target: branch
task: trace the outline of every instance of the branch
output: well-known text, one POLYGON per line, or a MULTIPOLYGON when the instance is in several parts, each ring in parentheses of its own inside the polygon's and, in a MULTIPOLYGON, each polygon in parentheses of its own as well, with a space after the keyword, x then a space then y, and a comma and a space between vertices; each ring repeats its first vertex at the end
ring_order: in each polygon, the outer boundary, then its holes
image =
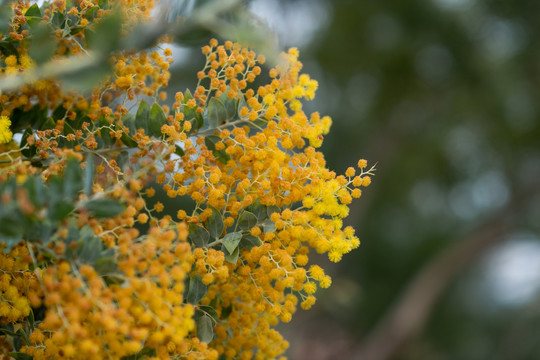
POLYGON ((498 211, 463 238, 452 241, 448 247, 430 261, 421 269, 408 286, 401 297, 379 322, 351 358, 359 360, 388 360, 409 340, 421 331, 439 297, 458 275, 494 245, 505 240, 507 234, 518 225, 521 215, 525 209, 525 204, 531 202, 540 189, 537 183, 534 187, 528 187, 518 195, 514 196, 508 204, 498 211))

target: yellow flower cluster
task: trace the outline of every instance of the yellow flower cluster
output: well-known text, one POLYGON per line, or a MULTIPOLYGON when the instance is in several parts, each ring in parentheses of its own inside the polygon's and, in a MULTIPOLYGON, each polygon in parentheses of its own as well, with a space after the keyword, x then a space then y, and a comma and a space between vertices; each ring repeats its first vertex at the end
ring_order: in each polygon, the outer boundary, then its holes
MULTIPOLYGON (((232 306, 230 316, 216 327, 215 348, 227 358, 274 358, 283 352, 288 344, 271 328, 280 321, 289 322, 300 300, 302 309, 309 309, 315 302, 314 294, 318 288, 329 288, 332 279, 316 264, 307 271, 309 248, 329 255, 330 260, 339 261, 343 255, 360 245, 351 227, 343 228, 342 220, 348 213, 348 204, 361 194, 359 187, 369 185, 369 171, 363 161, 359 163, 360 175, 356 176, 352 167, 345 176, 338 176, 325 168, 324 158, 314 147, 319 146, 331 123, 330 119, 314 114, 309 117, 302 111, 300 99, 313 97, 316 83, 306 75, 298 73, 302 67, 295 49, 289 51, 282 65, 270 70, 271 84, 259 87, 256 91, 248 86, 260 72, 259 64, 265 60, 251 51, 227 41, 222 47, 213 40, 203 51, 207 58, 206 67, 198 74, 199 82, 191 108, 204 110, 211 98, 224 98, 238 102, 239 118, 232 123, 219 124, 213 132, 219 136, 214 149, 228 155, 227 161, 220 161, 200 137, 195 143, 184 135, 187 122, 183 122, 182 95, 177 93, 176 119, 180 119, 167 134, 182 143, 187 155, 169 162, 170 174, 164 173, 157 177, 170 197, 189 195, 203 210, 206 203, 218 210, 226 226, 232 227, 254 203, 275 209, 269 218, 275 227, 270 230, 258 223, 249 231, 262 245, 240 251, 239 261, 227 264, 228 270, 223 269, 223 252, 210 247, 195 249, 197 273, 203 275, 203 283, 211 285, 203 304, 215 304, 219 314, 232 306), (182 174, 175 171, 179 168, 183 169, 182 174)), ((207 206, 205 211, 189 216, 181 209, 177 218, 194 223, 206 223, 213 212, 207 206)), ((222 246, 222 240, 211 244, 217 247, 222 246)))
POLYGON ((3 253, 5 246, 0 243, 0 283, 0 324, 4 325, 8 323, 13 323, 22 320, 28 316, 31 310, 30 306, 29 293, 35 294, 39 289, 36 275, 29 269, 30 258, 26 244, 20 244, 14 248, 7 254, 3 253))
POLYGON ((0 116, 0 144, 5 144, 11 141, 13 134, 10 129, 11 122, 9 118, 5 116, 0 116))
POLYGON ((154 228, 142 242, 133 242, 134 231, 125 232, 118 239, 119 257, 117 278, 103 278, 89 265, 72 266, 67 262, 61 262, 55 267, 49 267, 40 278, 46 295, 42 302, 49 310, 37 329, 39 336, 35 336, 32 346, 23 347, 23 351, 37 359, 64 358, 76 359, 99 358, 117 358, 138 353, 144 346, 156 349, 158 358, 165 358, 171 353, 203 352, 207 350, 185 339, 194 326, 193 315, 194 307, 183 303, 184 282, 186 274, 190 267, 191 247, 172 230, 164 231, 154 228), (121 284, 114 280, 122 280, 121 284))
MULTIPOLYGON (((133 53, 118 51, 110 56, 114 72, 88 95, 67 91, 54 79, 41 80, 0 96, 0 143, 12 140, 9 116, 38 109, 47 115, 48 126, 31 130, 19 152, 0 146, 0 158, 8 164, 0 169, 0 185, 15 177, 17 185, 35 176, 53 188, 55 179, 67 178, 67 158, 77 158, 84 173, 84 191, 78 191, 65 218, 56 225, 49 240, 26 238, 5 255, 0 250, 0 323, 24 326, 30 339, 18 350, 37 359, 116 359, 132 355, 156 359, 280 359, 289 344, 275 328, 281 322, 290 322, 298 307, 309 310, 315 303, 317 290, 330 287, 332 280, 321 267, 311 262, 310 252, 325 253, 334 263, 360 244, 352 228, 342 226, 352 199, 361 197, 361 188, 369 186, 373 172, 364 159, 341 175, 327 169, 323 154, 317 150, 331 127, 330 117, 304 113, 302 102, 314 98, 318 83, 302 72, 298 49, 290 49, 266 75, 267 83, 261 86, 265 57, 228 40, 221 46, 214 38, 202 50, 206 60, 194 92, 176 92, 171 106, 165 105, 172 51, 159 44, 152 50, 133 53), (85 206, 102 201, 123 202, 124 208, 113 216, 101 216, 85 206), (46 309, 32 331, 26 321, 32 307, 46 309), (92 241, 72 237, 73 228, 90 232, 92 241), (22 154, 32 152, 32 162, 22 154), (194 202, 194 210, 183 206, 194 202)), ((18 56, 0 54, 1 77, 36 67, 29 57, 24 26, 29 3, 21 0, 15 2, 10 38, 20 44, 18 56)), ((69 9, 63 0, 44 5, 42 20, 51 24, 54 16, 65 11, 82 28, 92 29, 112 12, 98 8, 91 19, 89 10, 98 6, 97 1, 82 0, 69 9)), ((154 3, 150 1, 118 0, 126 29, 149 17, 154 3)), ((28 221, 41 221, 52 212, 33 205, 25 188, 15 195, 2 193, 0 201, 6 204, 14 199, 28 221)), ((87 44, 84 30, 68 36, 56 31, 58 47, 52 59, 84 53, 87 44)))

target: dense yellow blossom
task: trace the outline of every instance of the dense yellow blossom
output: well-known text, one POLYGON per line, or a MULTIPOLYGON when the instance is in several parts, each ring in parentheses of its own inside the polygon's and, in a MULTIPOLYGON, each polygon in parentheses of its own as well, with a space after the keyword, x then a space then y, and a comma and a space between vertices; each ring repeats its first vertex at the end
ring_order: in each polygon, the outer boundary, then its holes
POLYGON ((5 144, 11 141, 13 134, 10 129, 11 122, 9 118, 6 116, 0 116, 0 144, 5 144))
MULTIPOLYGON (((280 359, 289 344, 275 328, 281 322, 290 322, 298 307, 308 310, 315 304, 318 289, 331 287, 332 280, 319 265, 313 264, 311 252, 324 253, 334 263, 361 244, 351 228, 342 225, 352 200, 361 196, 361 188, 369 186, 373 172, 363 159, 340 175, 328 169, 323 154, 318 151, 332 124, 330 117, 305 113, 303 103, 313 99, 319 84, 303 72, 297 48, 289 49, 274 68, 265 68, 265 57, 230 40, 220 45, 214 38, 202 50, 206 63, 196 75, 198 82, 193 91, 178 91, 166 106, 172 52, 163 39, 154 49, 135 52, 117 51, 109 57, 113 73, 87 94, 65 89, 56 79, 41 79, 0 95, 0 184, 13 187, 16 196, 6 191, 0 193, 0 201, 29 223, 52 223, 43 234, 32 233, 10 248, 5 244, 0 252, 0 323, 24 328, 29 340, 18 350, 37 359, 116 359, 132 355, 157 359, 280 359), (34 114, 47 123, 25 130, 20 149, 12 141, 11 121, 21 114, 34 114), (34 188, 43 182, 53 192, 62 180, 81 183, 77 191, 67 185, 54 205, 38 199, 34 188), (29 323, 39 308, 40 314, 35 326, 29 323), (68 173, 75 160, 78 176, 68 173)), ((68 36, 66 30, 56 29, 58 46, 50 61, 86 53, 87 35, 113 11, 98 8, 97 1, 84 0, 78 2, 54 1, 41 7, 41 20, 48 23, 64 11, 79 30, 68 36)), ((19 42, 19 56, 0 53, 0 77, 27 72, 37 66, 28 54, 26 22, 30 3, 21 0, 13 2, 14 15, 9 39, 19 42)), ((125 31, 152 15, 153 1, 116 0, 125 31)), ((12 338, 0 335, 0 346, 8 348, 12 338)))

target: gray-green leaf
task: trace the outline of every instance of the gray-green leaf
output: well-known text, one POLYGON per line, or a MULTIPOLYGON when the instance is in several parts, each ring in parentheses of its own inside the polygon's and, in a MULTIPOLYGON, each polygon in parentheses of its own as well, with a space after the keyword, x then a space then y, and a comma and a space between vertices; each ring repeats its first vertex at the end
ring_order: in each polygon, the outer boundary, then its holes
POLYGON ((215 128, 223 122, 227 120, 227 112, 222 102, 216 98, 211 98, 208 104, 207 110, 207 114, 208 124, 209 128, 215 128))
POLYGON ((193 304, 198 304, 202 298, 206 295, 207 291, 207 286, 203 284, 199 276, 195 276, 190 278, 188 292, 186 298, 187 302, 193 304))
POLYGON ((113 217, 123 212, 125 207, 116 200, 107 198, 105 199, 101 199, 91 200, 86 203, 84 207, 88 210, 91 215, 100 218, 109 217, 113 217))
POLYGON ((218 238, 221 234, 223 231, 224 225, 221 213, 218 210, 211 206, 208 206, 211 208, 212 212, 208 219, 208 227, 210 234, 213 238, 218 238))
POLYGON ((242 233, 240 232, 233 232, 226 235, 223 240, 223 244, 224 246, 227 250, 229 254, 232 254, 238 247, 238 245, 242 237, 242 233))
POLYGON ((237 248, 231 253, 228 253, 226 247, 225 250, 225 260, 233 264, 236 264, 237 261, 239 256, 239 247, 235 247, 237 248))
POLYGON ((209 343, 213 338, 213 323, 211 318, 205 314, 196 320, 197 326, 197 336, 201 342, 209 343))
POLYGON ((238 220, 238 225, 240 229, 244 230, 248 230, 256 226, 257 222, 257 217, 252 213, 248 211, 244 211, 240 216, 238 220))
POLYGON ((167 123, 167 119, 163 110, 161 106, 154 102, 150 111, 148 129, 151 135, 161 138, 162 137, 161 128, 163 125, 167 123))
POLYGON ((198 225, 190 224, 189 227, 189 238, 196 247, 205 247, 209 244, 208 243, 210 236, 209 232, 204 228, 198 225))

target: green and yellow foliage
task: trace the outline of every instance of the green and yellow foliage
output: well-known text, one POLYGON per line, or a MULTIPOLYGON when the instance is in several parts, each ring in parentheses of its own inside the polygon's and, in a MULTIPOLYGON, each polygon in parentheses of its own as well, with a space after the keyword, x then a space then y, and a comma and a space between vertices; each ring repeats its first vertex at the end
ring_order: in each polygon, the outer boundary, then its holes
POLYGON ((152 21, 152 2, 140 0, 56 0, 40 5, 21 0, 1 4, 2 15, 11 14, 0 26, 0 239, 0 346, 5 358, 30 359, 267 359, 280 357, 289 345, 274 328, 280 322, 289 322, 298 306, 308 310, 315 302, 316 289, 329 287, 332 281, 320 266, 310 263, 309 252, 325 253, 335 262, 360 244, 352 228, 342 225, 350 204, 370 182, 372 171, 364 159, 341 175, 327 169, 322 153, 317 150, 331 125, 330 118, 302 111, 303 100, 313 100, 318 83, 302 72, 297 49, 288 50, 271 69, 264 71, 265 57, 237 43, 212 41, 201 49, 206 59, 195 89, 176 92, 168 106, 166 90, 170 76, 172 34, 162 33, 148 48, 122 45, 138 27, 152 21), (71 85, 88 81, 89 76, 94 83, 89 91, 71 85), (160 192, 170 198, 166 205, 155 199, 160 192))

